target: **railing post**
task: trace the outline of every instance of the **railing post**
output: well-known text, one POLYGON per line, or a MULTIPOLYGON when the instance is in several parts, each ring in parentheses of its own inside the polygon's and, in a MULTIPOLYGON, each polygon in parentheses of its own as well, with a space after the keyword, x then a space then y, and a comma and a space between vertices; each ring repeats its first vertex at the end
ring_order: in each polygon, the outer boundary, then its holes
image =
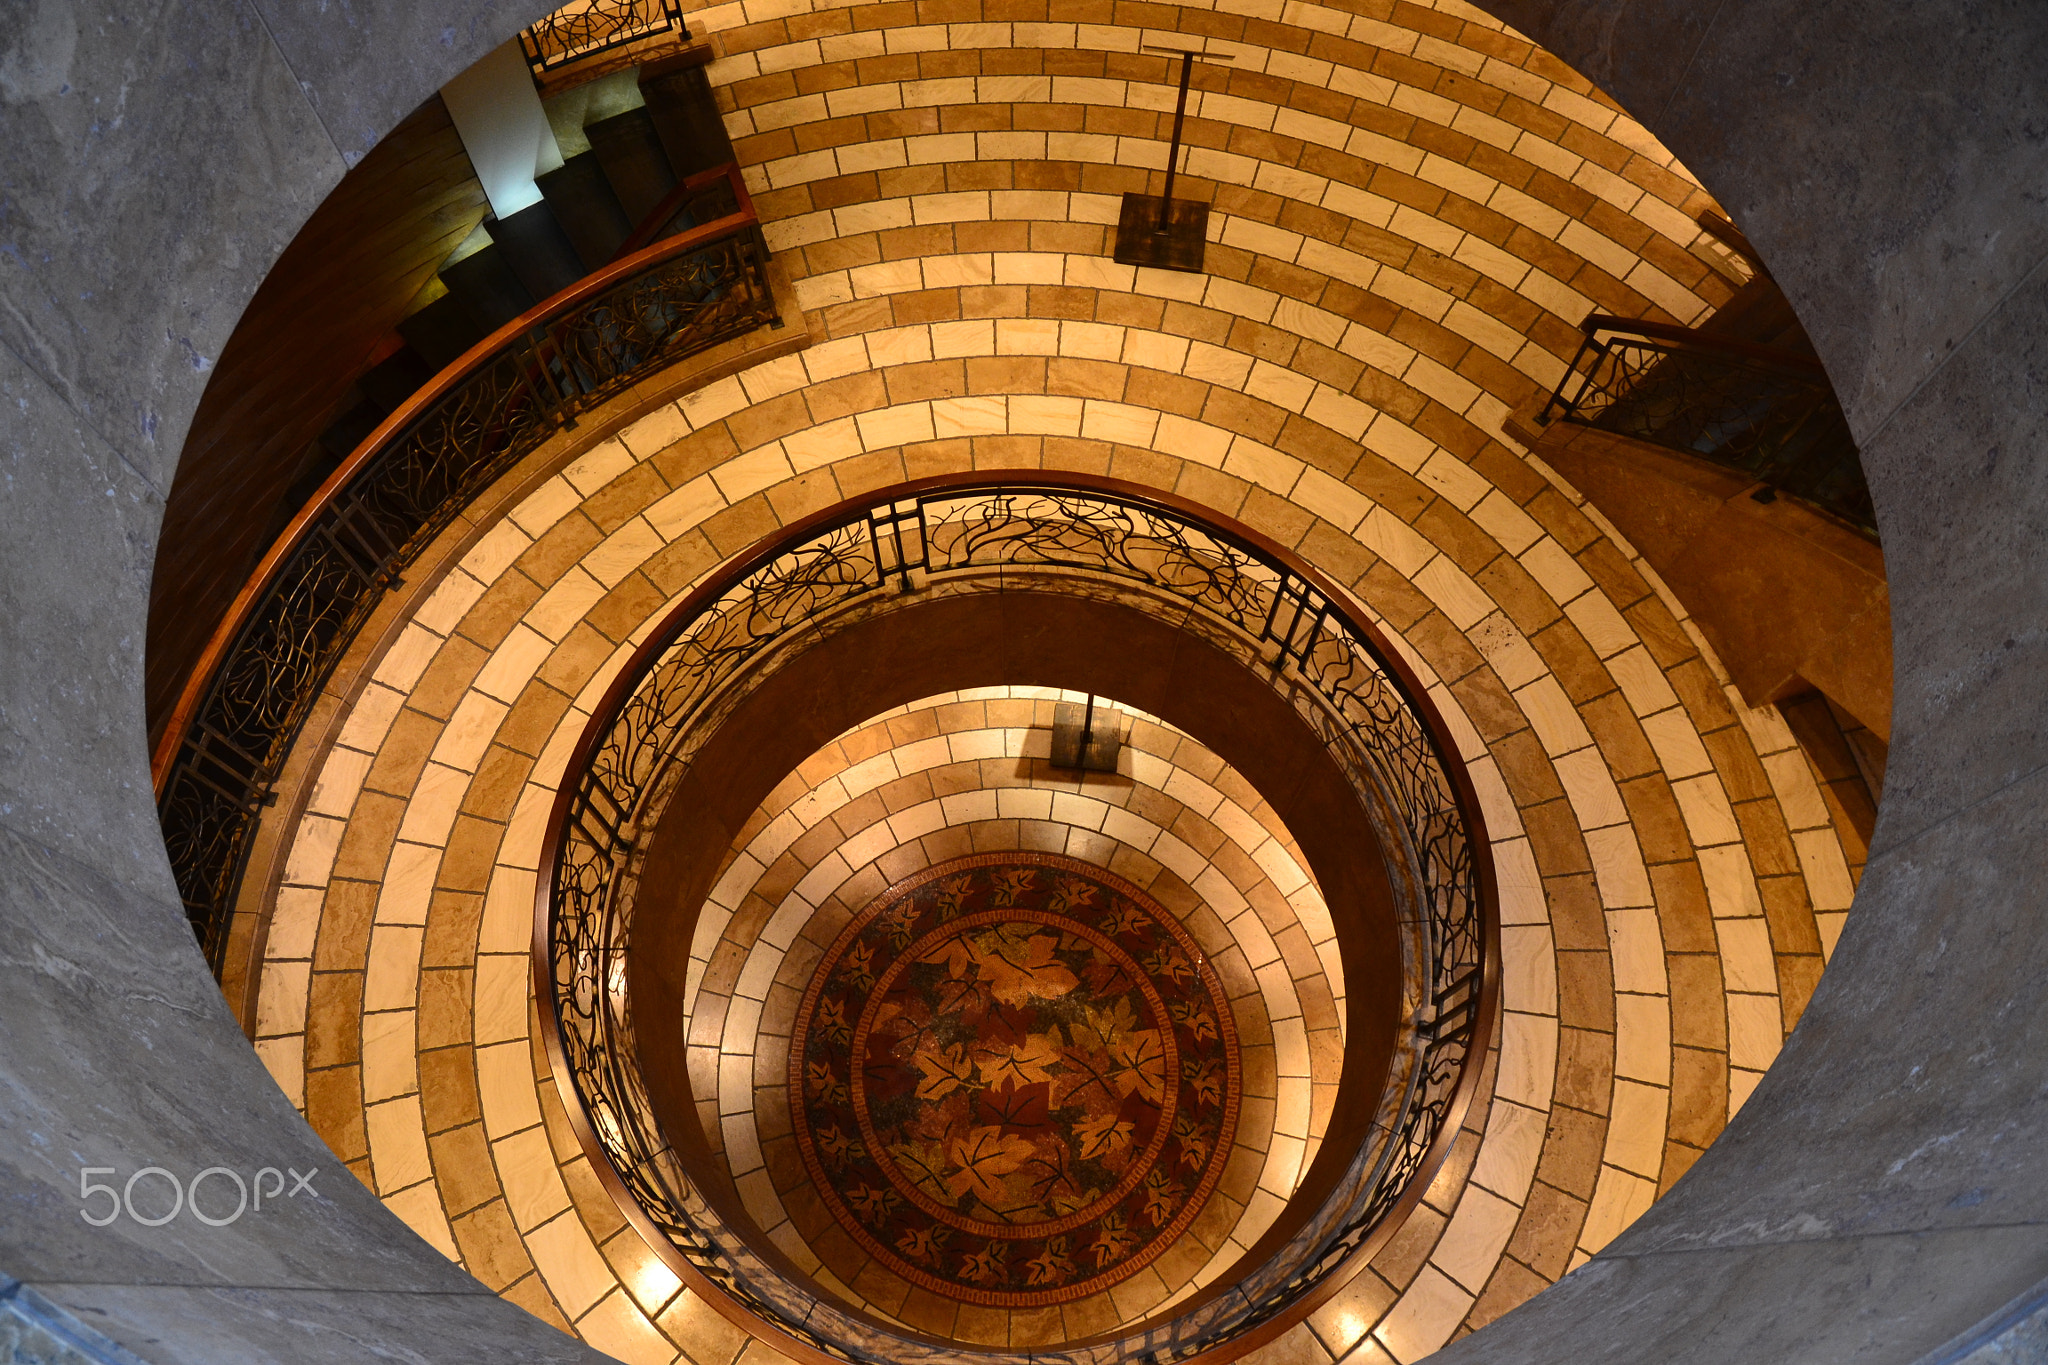
POLYGON ((1581 376, 1580 365, 1590 349, 1605 355, 1604 348, 1598 346, 1590 327, 1585 331, 1578 349, 1553 393, 1539 414, 1538 421, 1544 424, 1550 423, 1552 408, 1561 408, 1560 417, 1570 418, 1576 411, 1578 398, 1583 397, 1585 387, 1590 381, 1590 372, 1581 376), (1581 377, 1578 396, 1568 402, 1564 397, 1565 388, 1576 375, 1581 377))

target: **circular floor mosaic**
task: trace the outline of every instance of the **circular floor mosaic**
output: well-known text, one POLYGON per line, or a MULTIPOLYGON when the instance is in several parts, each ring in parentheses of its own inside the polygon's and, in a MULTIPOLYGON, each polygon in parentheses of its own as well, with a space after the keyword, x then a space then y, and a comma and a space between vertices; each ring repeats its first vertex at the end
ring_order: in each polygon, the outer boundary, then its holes
POLYGON ((1219 977, 1185 929, 1140 890, 1094 866, 1059 855, 1008 851, 944 862, 890 889, 857 914, 825 954, 797 1012, 789 1081, 798 1145, 828 1210, 856 1243, 909 1282, 961 1301, 1008 1308, 1043 1306, 1091 1295, 1138 1272, 1184 1232, 1214 1189, 1233 1146, 1240 1091, 1236 1030, 1219 977))

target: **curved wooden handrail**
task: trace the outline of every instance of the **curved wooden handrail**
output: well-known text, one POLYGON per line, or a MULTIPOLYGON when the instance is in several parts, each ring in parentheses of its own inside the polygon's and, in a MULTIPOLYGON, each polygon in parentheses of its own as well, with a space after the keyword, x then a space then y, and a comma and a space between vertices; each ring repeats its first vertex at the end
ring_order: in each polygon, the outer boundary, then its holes
POLYGON ((323 513, 368 464, 428 409, 515 341, 551 320, 648 268, 674 257, 686 255, 758 224, 753 205, 735 162, 689 178, 698 189, 724 176, 732 183, 737 211, 619 258, 534 306, 480 340, 388 415, 327 479, 283 531, 235 597, 191 671, 152 756, 152 785, 160 799, 176 758, 209 685, 265 591, 323 513))

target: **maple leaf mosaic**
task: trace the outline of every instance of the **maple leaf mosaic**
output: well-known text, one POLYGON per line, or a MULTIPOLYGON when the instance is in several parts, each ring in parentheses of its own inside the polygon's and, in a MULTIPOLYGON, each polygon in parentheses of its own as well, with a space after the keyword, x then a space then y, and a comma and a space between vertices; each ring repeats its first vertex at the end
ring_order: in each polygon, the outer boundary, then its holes
POLYGON ((1140 890, 1099 869, 1055 854, 1003 853, 956 859, 899 884, 858 913, 824 956, 798 1010, 788 1078, 800 1152, 831 1216, 869 1254, 909 1282, 962 1301, 1013 1309, 1065 1302, 1100 1291, 1141 1270, 1184 1233, 1213 1191, 1233 1148, 1240 1091, 1236 1027, 1218 976, 1185 929, 1140 890))

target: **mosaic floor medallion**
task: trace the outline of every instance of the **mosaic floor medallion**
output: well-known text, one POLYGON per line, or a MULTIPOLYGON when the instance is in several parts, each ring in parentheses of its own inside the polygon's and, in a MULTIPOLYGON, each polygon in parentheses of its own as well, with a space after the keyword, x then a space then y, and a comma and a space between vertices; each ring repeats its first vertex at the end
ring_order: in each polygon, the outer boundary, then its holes
POLYGON ((1057 855, 1003 852, 952 860, 893 887, 856 915, 825 955, 798 1009, 789 1081, 799 1147, 829 1212, 858 1245, 904 1280, 961 1301, 1007 1308, 1037 1307, 1090 1295, 1135 1274, 1170 1246, 1203 1207, 1231 1154, 1239 1102, 1239 1054, 1232 1016, 1216 972, 1182 926, 1141 891, 1096 867, 1057 855))

